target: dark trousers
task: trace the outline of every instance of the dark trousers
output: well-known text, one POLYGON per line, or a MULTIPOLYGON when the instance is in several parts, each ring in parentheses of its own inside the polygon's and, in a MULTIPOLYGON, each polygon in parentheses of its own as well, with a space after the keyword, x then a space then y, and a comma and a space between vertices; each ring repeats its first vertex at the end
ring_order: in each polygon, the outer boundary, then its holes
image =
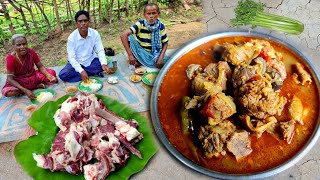
MULTIPOLYGON (((64 68, 59 72, 59 78, 64 81, 69 82, 77 82, 82 80, 80 73, 76 72, 75 70, 69 62, 68 62, 64 68)), ((98 73, 103 71, 101 64, 98 58, 94 58, 90 65, 91 66, 86 67, 81 65, 82 68, 87 72, 88 76, 92 76, 98 74, 98 73)))

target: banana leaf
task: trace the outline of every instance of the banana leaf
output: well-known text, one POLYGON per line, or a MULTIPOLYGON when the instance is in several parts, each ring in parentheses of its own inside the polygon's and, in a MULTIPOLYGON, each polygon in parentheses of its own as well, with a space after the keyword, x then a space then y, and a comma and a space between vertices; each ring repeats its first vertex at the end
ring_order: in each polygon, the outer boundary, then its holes
MULTIPOLYGON (((44 104, 43 106, 33 113, 30 119, 28 119, 28 124, 38 132, 37 135, 32 136, 29 138, 18 143, 15 147, 14 154, 17 161, 29 175, 35 179, 44 180, 58 179, 61 180, 84 179, 84 174, 74 175, 64 172, 52 172, 49 170, 43 169, 37 166, 36 162, 33 158, 32 153, 40 154, 43 153, 48 154, 50 151, 51 145, 59 129, 55 124, 53 117, 55 112, 66 99, 73 95, 66 95, 55 101, 50 101, 44 104)), ((139 149, 143 158, 139 159, 136 155, 131 154, 125 166, 118 170, 110 173, 107 179, 127 179, 132 175, 142 170, 158 149, 158 146, 154 138, 150 124, 147 119, 146 119, 129 107, 114 100, 108 97, 96 94, 96 96, 104 102, 107 108, 125 119, 136 119, 139 123, 138 130, 145 135, 143 139, 135 145, 135 148, 139 149)))

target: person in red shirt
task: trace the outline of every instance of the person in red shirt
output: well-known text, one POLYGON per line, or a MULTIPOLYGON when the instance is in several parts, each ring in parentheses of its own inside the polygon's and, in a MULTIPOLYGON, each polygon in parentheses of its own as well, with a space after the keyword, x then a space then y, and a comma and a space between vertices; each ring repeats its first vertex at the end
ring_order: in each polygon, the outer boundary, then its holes
POLYGON ((2 94, 7 97, 16 96, 20 96, 24 94, 31 100, 37 99, 32 91, 32 89, 45 88, 45 84, 53 84, 58 82, 55 70, 45 68, 36 52, 32 49, 28 48, 27 41, 26 37, 21 34, 16 34, 12 36, 12 43, 14 51, 7 56, 6 60, 7 80, 2 90, 2 94), (35 71, 34 64, 37 66, 38 70, 35 71))

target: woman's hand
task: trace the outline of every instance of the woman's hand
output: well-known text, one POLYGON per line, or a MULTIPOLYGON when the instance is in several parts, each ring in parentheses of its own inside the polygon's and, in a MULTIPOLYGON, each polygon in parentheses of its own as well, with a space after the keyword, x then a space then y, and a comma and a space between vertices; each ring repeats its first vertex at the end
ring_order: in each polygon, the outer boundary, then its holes
POLYGON ((35 100, 36 98, 36 97, 32 91, 28 89, 24 89, 23 91, 27 97, 31 100, 35 100))
POLYGON ((56 77, 48 73, 47 77, 51 84, 52 83, 56 83, 58 80, 56 77))

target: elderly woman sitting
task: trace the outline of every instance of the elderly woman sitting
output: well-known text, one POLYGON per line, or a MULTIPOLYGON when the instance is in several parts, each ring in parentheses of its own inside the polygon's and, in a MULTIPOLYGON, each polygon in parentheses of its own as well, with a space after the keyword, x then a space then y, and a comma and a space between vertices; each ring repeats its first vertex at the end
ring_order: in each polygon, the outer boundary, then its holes
POLYGON ((12 43, 14 51, 7 56, 6 60, 7 80, 2 90, 2 94, 7 97, 16 96, 27 95, 29 99, 33 100, 36 98, 32 90, 39 88, 45 88, 45 84, 53 84, 58 82, 55 71, 50 69, 46 69, 41 62, 37 54, 34 50, 27 47, 27 40, 25 36, 21 34, 16 34, 12 36, 12 43), (35 71, 34 64, 37 66, 38 70, 35 71))

